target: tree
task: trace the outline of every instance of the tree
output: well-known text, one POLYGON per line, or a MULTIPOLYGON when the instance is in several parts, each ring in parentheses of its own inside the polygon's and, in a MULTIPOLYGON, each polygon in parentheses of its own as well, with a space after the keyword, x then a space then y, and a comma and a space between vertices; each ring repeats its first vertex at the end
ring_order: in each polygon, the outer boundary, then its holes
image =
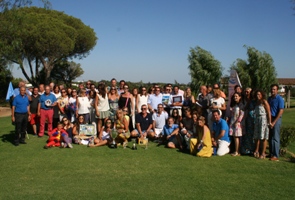
MULTIPOLYGON (((20 7, 32 5, 33 1, 31 0, 0 0, 0 11, 4 11, 15 8, 20 8, 20 7)), ((51 8, 51 4, 49 0, 38 0, 41 1, 43 4, 45 9, 46 8, 48 9, 51 8)))
POLYGON ((5 97, 9 83, 13 78, 11 71, 9 67, 9 63, 5 60, 1 58, 0 59, 0 83, 1 87, 0 92, 0 97, 3 98, 1 97, 5 98, 5 97))
POLYGON ((67 15, 62 12, 51 10, 47 10, 43 8, 29 7, 7 10, 6 12, 0 13, 0 54, 4 55, 5 58, 17 64, 28 81, 36 86, 41 80, 40 72, 44 69, 45 75, 45 83, 49 82, 50 74, 54 67, 54 65, 64 60, 75 58, 81 59, 86 57, 96 44, 97 38, 93 29, 86 25, 79 19, 67 15), (26 70, 25 66, 29 67, 29 74, 26 70))
POLYGON ((190 50, 190 54, 188 57, 189 65, 188 67, 190 71, 189 73, 191 77, 191 87, 192 91, 196 92, 198 91, 200 86, 202 85, 206 85, 210 84, 219 83, 222 75, 222 71, 223 69, 220 62, 214 58, 214 56, 209 52, 205 50, 198 46, 195 48, 191 48, 190 50))
POLYGON ((276 69, 274 65, 272 57, 268 53, 259 51, 253 47, 244 46, 247 50, 248 59, 247 60, 237 59, 235 63, 232 64, 231 69, 232 69, 236 70, 239 76, 241 83, 244 87, 250 87, 254 89, 261 89, 266 92, 266 91, 269 91, 270 84, 277 83, 276 75, 277 77, 276 69))
MULTIPOLYGON (((56 64, 51 72, 50 77, 50 81, 61 82, 62 82, 68 86, 72 85, 72 81, 81 76, 84 72, 80 64, 78 64, 72 61, 70 62, 66 61, 62 61, 62 62, 56 64)), ((41 73, 44 78, 45 76, 44 69, 41 73)))

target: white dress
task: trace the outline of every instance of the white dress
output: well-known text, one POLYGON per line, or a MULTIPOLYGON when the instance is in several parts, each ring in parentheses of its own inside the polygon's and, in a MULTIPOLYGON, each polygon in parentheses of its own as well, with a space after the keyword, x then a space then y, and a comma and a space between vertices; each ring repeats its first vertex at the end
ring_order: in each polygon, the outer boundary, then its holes
POLYGON ((108 117, 109 117, 109 112, 110 108, 109 106, 108 95, 106 94, 104 99, 100 94, 98 94, 99 102, 97 108, 99 112, 100 116, 99 115, 99 119, 104 119, 108 117))
POLYGON ((79 115, 84 114, 89 114, 90 102, 88 98, 89 97, 78 97, 78 102, 79 104, 77 110, 78 108, 78 113, 79 115))
POLYGON ((146 105, 147 105, 148 95, 144 96, 146 95, 141 95, 139 94, 137 98, 138 98, 138 104, 136 109, 137 111, 137 107, 140 111, 141 110, 141 106, 145 104, 146 105))

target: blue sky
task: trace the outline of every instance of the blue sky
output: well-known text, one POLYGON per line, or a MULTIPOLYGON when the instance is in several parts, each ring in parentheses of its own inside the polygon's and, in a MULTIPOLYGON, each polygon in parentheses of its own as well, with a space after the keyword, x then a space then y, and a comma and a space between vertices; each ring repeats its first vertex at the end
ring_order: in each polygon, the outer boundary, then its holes
MULTIPOLYGON (((86 72, 78 80, 109 80, 113 77, 120 80, 151 82, 169 82, 174 83, 174 79, 181 83, 190 83, 188 56, 190 48, 198 46, 212 53, 215 58, 220 61, 224 69, 223 74, 227 76, 230 65, 238 58, 247 59, 246 50, 243 45, 252 46, 261 51, 265 51, 273 57, 279 78, 294 78, 295 70, 294 66, 295 60, 295 12, 292 8, 293 4, 288 0, 102 0, 77 0, 73 1, 59 0, 51 0, 53 9, 63 11, 67 14, 79 18, 87 25, 93 28, 99 39, 91 54, 82 60, 76 60, 86 72)), ((23 77, 20 71, 15 68, 13 72, 15 77, 23 77)))

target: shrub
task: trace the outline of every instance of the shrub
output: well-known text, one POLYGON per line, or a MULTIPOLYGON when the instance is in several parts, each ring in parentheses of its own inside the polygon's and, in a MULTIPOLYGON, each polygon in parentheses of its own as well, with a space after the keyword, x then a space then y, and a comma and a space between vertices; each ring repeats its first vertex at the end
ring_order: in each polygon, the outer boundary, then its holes
POLYGON ((295 141, 295 131, 294 127, 281 127, 280 134, 280 143, 282 148, 287 148, 287 147, 291 142, 295 141))

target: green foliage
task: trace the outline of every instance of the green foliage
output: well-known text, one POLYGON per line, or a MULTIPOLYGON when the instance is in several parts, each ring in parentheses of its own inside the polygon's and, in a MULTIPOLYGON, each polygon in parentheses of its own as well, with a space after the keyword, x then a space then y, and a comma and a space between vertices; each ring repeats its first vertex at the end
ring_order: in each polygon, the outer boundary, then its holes
POLYGON ((295 128, 293 127, 287 126, 283 126, 282 128, 281 126, 280 135, 280 143, 282 148, 287 148, 289 145, 290 144, 295 141, 295 128))
POLYGON ((189 65, 188 67, 190 72, 189 73, 191 77, 191 88, 193 92, 197 92, 198 91, 200 86, 202 85, 206 85, 210 84, 219 83, 222 75, 222 67, 220 62, 214 58, 214 56, 209 52, 205 50, 198 46, 195 48, 191 48, 190 50, 190 54, 188 57, 189 65))
POLYGON ((0 85, 1 87, 0 92, 0 96, 1 98, 5 98, 6 96, 7 90, 9 83, 13 78, 11 71, 9 68, 7 61, 3 60, 5 59, 0 58, 0 85))
POLYGON ((257 50, 253 47, 249 47, 245 46, 247 50, 248 59, 247 60, 237 59, 235 63, 230 68, 236 70, 239 76, 241 83, 243 87, 250 87, 254 89, 261 89, 266 92, 269 91, 269 88, 271 84, 277 83, 276 75, 277 77, 277 75, 275 67, 273 63, 273 60, 269 53, 263 52, 261 52, 257 50))
POLYGON ((97 38, 93 29, 86 25, 79 19, 67 15, 62 12, 33 7, 24 7, 26 8, 13 9, 0 14, 0 52, 7 59, 19 65, 19 66, 27 80, 34 85, 38 84, 41 80, 40 71, 43 69, 45 73, 45 82, 48 83, 51 71, 53 70, 55 64, 59 63, 62 60, 66 60, 69 58, 77 58, 81 59, 87 56, 96 44, 97 38), (28 62, 30 75, 29 75, 24 66, 28 62))

